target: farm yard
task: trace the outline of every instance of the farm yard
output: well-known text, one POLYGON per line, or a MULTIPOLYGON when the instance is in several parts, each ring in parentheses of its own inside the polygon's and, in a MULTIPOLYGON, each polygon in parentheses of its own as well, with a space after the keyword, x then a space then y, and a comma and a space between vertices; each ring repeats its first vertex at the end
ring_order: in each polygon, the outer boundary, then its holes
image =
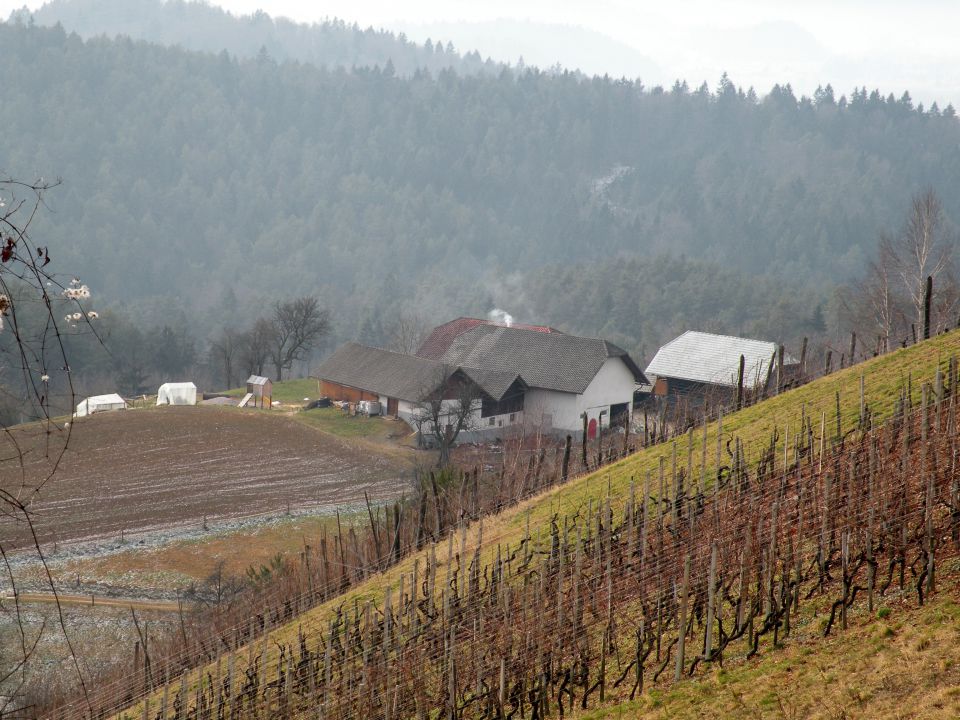
MULTIPOLYGON (((174 408, 123 411, 92 416, 76 422, 54 481, 44 485, 33 508, 36 530, 42 543, 65 543, 139 533, 174 526, 197 527, 223 519, 308 507, 327 512, 364 503, 364 493, 379 501, 401 494, 407 482, 406 472, 398 458, 372 452, 369 445, 352 444, 278 413, 239 412, 231 408, 174 408)), ((51 470, 52 460, 44 455, 45 430, 37 424, 13 432, 13 437, 25 451, 24 469, 4 469, 6 487, 21 483, 29 488, 41 483, 51 470)), ((28 529, 3 517, 0 529, 10 548, 22 547, 29 543, 28 529)))

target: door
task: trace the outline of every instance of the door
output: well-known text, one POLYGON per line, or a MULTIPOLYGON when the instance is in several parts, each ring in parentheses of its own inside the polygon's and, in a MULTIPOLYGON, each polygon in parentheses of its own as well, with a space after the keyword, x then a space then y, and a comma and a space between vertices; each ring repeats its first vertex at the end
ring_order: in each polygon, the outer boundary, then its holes
POLYGON ((610 406, 610 427, 623 427, 629 421, 629 403, 618 403, 610 406))

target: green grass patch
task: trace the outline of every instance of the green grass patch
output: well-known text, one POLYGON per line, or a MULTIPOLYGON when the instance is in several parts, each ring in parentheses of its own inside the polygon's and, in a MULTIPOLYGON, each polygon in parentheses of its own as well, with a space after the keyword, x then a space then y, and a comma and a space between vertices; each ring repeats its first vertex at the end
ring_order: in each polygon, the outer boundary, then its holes
MULTIPOLYGON (((319 396, 319 390, 317 380, 310 378, 300 378, 273 383, 273 401, 283 404, 295 404, 299 405, 304 403, 304 398, 315 401, 319 396)), ((246 393, 246 385, 242 387, 228 390, 225 394, 235 397, 243 397, 246 393)))
POLYGON ((397 432, 396 423, 379 417, 352 416, 335 407, 330 407, 305 411, 297 414, 297 420, 328 433, 343 438, 385 438, 389 435, 397 432))

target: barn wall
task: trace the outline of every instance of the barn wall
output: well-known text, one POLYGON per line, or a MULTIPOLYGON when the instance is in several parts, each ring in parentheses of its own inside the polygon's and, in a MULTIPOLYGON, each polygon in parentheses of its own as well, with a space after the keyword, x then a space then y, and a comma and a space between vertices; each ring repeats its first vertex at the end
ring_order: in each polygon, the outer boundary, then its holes
POLYGON ((358 389, 325 380, 320 380, 320 387, 321 396, 329 397, 331 400, 355 403, 364 400, 369 400, 378 401, 380 396, 376 393, 358 389))
POLYGON ((662 378, 666 383, 664 395, 670 403, 684 402, 693 407, 701 406, 707 399, 712 403, 728 403, 736 397, 736 387, 700 383, 674 378, 662 378))

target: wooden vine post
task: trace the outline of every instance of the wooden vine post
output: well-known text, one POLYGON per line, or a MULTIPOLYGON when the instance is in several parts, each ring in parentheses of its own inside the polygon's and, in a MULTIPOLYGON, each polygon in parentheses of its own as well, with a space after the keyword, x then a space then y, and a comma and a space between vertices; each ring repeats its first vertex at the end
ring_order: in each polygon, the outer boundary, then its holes
POLYGON ((735 405, 737 410, 742 409, 743 405, 744 376, 745 368, 745 358, 742 354, 739 359, 736 395, 736 401, 735 405))
POLYGON ((679 611, 678 637, 676 661, 674 673, 674 682, 679 682, 683 671, 685 660, 685 646, 689 593, 689 589, 691 565, 691 557, 688 552, 684 561, 684 570, 680 596, 679 611))

